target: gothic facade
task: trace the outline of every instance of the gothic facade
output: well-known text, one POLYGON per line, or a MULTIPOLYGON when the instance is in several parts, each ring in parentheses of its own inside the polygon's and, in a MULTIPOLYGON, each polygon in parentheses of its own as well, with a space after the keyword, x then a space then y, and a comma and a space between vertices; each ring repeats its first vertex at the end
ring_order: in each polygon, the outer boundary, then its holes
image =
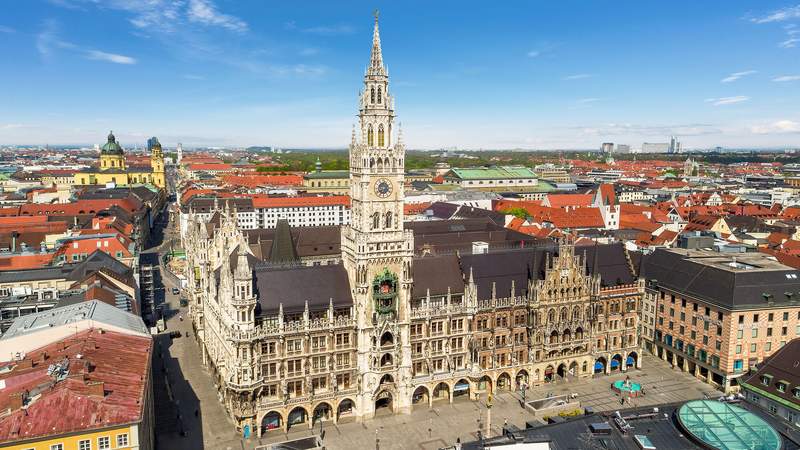
MULTIPOLYGON (((237 212, 226 204, 215 212, 211 221, 191 213, 182 240, 193 275, 190 279, 190 313, 205 364, 212 369, 225 406, 243 434, 255 434, 297 426, 311 426, 319 421, 361 420, 383 413, 410 413, 415 406, 430 406, 439 401, 472 400, 499 389, 513 389, 639 366, 638 314, 644 289, 622 245, 577 246, 572 242, 530 242, 508 235, 508 245, 491 245, 487 252, 419 252, 420 243, 431 239, 432 232, 423 233, 403 221, 405 151, 399 131, 395 129, 394 103, 382 54, 376 17, 371 55, 359 101, 359 125, 353 132, 350 148, 352 224, 341 227, 335 243, 316 241, 313 248, 340 252, 324 264, 306 266, 299 257, 291 231, 272 232, 270 245, 263 244, 258 230, 238 230, 237 212)), ((469 222, 448 224, 440 241, 477 240, 469 222)))

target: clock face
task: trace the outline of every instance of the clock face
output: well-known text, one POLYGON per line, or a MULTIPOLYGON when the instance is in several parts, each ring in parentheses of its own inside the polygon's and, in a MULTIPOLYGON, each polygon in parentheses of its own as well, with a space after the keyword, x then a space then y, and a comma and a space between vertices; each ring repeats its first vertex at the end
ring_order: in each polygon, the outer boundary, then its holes
POLYGON ((392 191, 392 185, 390 181, 386 179, 379 179, 375 185, 375 192, 379 197, 384 198, 388 197, 392 191))

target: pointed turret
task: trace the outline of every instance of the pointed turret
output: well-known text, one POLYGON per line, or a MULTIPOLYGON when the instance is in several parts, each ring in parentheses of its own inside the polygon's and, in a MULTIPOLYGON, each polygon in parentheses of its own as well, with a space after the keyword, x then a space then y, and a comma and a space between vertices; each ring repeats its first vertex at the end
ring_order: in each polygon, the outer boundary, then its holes
POLYGON ((251 276, 251 271, 249 262, 247 257, 247 253, 245 249, 245 245, 241 244, 238 246, 237 259, 237 265, 235 271, 235 278, 238 280, 249 280, 251 276))
POLYGON ((378 20, 379 13, 376 9, 375 14, 375 21, 373 35, 373 39, 370 62, 370 65, 367 71, 368 75, 377 76, 386 76, 386 70, 383 63, 380 39, 378 20))

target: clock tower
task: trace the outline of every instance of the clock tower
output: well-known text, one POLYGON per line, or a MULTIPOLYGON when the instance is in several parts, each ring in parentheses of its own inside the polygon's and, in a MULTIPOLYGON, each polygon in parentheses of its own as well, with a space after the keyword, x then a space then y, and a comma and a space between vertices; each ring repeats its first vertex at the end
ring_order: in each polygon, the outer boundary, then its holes
POLYGON ((404 180, 404 149, 399 132, 394 129, 394 97, 390 94, 388 71, 383 63, 377 15, 376 11, 370 62, 364 77, 364 86, 359 96, 358 131, 354 127, 349 150, 351 213, 351 224, 342 228, 342 257, 350 279, 358 327, 359 409, 366 418, 372 416, 377 409, 386 408, 394 412, 409 412, 411 404, 411 360, 409 302, 412 281, 413 233, 403 228, 404 180))

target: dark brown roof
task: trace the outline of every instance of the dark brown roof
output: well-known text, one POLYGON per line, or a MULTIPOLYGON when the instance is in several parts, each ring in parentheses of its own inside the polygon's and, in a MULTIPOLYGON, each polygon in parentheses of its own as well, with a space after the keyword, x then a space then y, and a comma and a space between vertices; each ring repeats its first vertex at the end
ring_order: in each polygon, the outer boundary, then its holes
POLYGON ((757 253, 735 254, 731 255, 714 252, 657 249, 654 253, 647 255, 643 266, 643 275, 649 280, 656 281, 660 287, 700 300, 729 309, 791 305, 797 305, 800 300, 800 271, 770 260, 767 255, 757 253), (741 269, 733 268, 737 264, 741 269))
POLYGON ((412 297, 417 298, 425 297, 429 291, 431 296, 446 295, 449 287, 451 294, 464 294, 464 278, 456 255, 447 255, 445 256, 430 256, 415 258, 413 262, 413 278, 412 297))
POLYGON ((795 389, 800 390, 800 338, 795 338, 779 349, 772 355, 764 361, 756 372, 745 379, 745 383, 780 398, 785 401, 794 404, 796 409, 800 409, 800 392, 797 397, 793 394, 795 389), (776 388, 780 381, 787 383, 786 392, 781 392, 776 388), (765 375, 771 376, 770 382, 765 385, 760 378, 765 375))
MULTIPOLYGON (((326 256, 337 257, 341 255, 340 243, 341 239, 340 226, 318 226, 316 227, 291 227, 291 235, 297 257, 302 257, 326 256)), ((272 248, 275 237, 276 229, 253 229, 243 231, 248 237, 254 255, 264 261, 270 261, 272 248)))
POLYGON ((347 273, 342 265, 327 265, 323 266, 304 266, 281 268, 259 268, 255 270, 256 290, 261 314, 274 314, 282 303, 284 312, 296 312, 303 311, 307 301, 310 310, 321 310, 327 308, 331 299, 335 307, 351 307, 353 302, 347 273))

